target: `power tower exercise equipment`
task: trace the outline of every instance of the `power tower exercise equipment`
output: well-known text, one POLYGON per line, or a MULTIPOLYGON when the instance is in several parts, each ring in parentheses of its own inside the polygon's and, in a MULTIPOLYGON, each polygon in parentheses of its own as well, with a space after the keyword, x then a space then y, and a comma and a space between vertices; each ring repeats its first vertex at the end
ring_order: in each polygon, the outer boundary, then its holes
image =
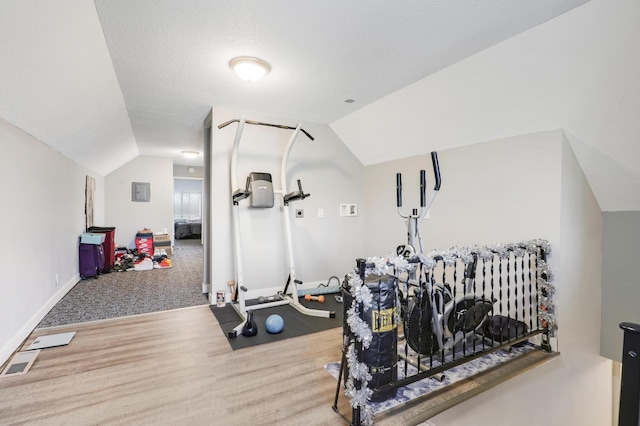
POLYGON ((310 194, 303 192, 301 181, 297 179, 298 191, 287 192, 287 166, 290 153, 298 135, 302 131, 312 142, 314 138, 298 124, 297 127, 247 120, 243 117, 228 121, 217 126, 221 129, 233 123, 238 123, 232 150, 231 159, 230 176, 232 196, 232 210, 234 249, 234 257, 236 278, 235 283, 235 295, 231 304, 241 317, 243 322, 228 333, 228 338, 235 338, 241 331, 248 318, 247 312, 276 306, 289 305, 305 315, 329 318, 335 318, 335 311, 319 310, 308 308, 299 303, 297 286, 303 283, 297 279, 294 258, 289 207, 292 202, 306 199, 310 194), (247 289, 244 284, 241 247, 240 202, 248 198, 252 208, 274 208, 276 198, 282 200, 283 228, 289 275, 283 291, 277 293, 273 301, 249 306, 245 304, 245 293, 247 289), (280 168, 281 189, 274 189, 270 173, 253 172, 247 177, 245 187, 239 187, 237 181, 237 167, 239 146, 245 124, 272 127, 283 129, 293 130, 282 157, 280 168))

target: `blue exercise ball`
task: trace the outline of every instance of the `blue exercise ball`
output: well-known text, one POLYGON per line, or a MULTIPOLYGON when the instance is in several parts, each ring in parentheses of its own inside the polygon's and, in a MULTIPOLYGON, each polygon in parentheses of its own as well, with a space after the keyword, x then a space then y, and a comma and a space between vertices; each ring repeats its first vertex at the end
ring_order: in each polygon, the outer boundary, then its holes
POLYGON ((280 315, 276 314, 272 314, 266 319, 265 324, 266 329, 268 333, 275 334, 279 333, 283 330, 284 324, 284 320, 280 315))

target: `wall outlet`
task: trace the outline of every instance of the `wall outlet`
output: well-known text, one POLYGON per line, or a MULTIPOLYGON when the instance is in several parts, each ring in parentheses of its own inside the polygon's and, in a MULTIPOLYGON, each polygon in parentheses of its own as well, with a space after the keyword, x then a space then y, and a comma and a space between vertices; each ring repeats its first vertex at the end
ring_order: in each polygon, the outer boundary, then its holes
POLYGON ((320 208, 318 210, 318 217, 320 218, 324 217, 324 209, 320 208))
POLYGON ((56 272, 55 277, 55 286, 58 287, 59 285, 59 276, 56 272))
POLYGON ((304 210, 302 209, 296 209, 295 214, 296 218, 303 218, 304 216, 304 210))

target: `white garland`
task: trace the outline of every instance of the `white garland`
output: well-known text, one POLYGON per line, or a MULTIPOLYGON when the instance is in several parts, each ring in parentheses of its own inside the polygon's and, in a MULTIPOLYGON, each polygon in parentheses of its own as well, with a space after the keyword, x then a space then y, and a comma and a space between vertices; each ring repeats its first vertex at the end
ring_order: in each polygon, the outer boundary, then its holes
MULTIPOLYGON (((373 425, 373 411, 369 404, 373 391, 367 386, 372 377, 366 364, 359 362, 355 348, 355 341, 351 341, 347 350, 347 357, 349 373, 346 386, 346 394, 353 408, 359 408, 362 422, 366 425, 373 425), (355 380, 360 383, 359 390, 355 384, 355 380)), ((347 323, 356 340, 362 343, 364 349, 368 348, 373 338, 372 330, 362 318, 360 307, 365 311, 371 308, 372 296, 369 290, 357 273, 353 272, 348 275, 348 281, 353 304, 347 311, 347 323)), ((375 265, 376 270, 384 271, 389 267, 378 258, 368 260, 375 265)))
MULTIPOLYGON (((547 257, 552 250, 548 241, 541 239, 536 239, 514 244, 495 244, 483 246, 454 247, 444 251, 433 251, 425 255, 420 252, 410 260, 417 260, 428 270, 433 269, 440 258, 447 266, 454 266, 458 258, 466 264, 473 262, 474 256, 486 262, 497 256, 501 259, 508 259, 512 253, 516 256, 522 256, 527 253, 535 255, 537 259, 536 275, 537 279, 539 316, 541 323, 548 328, 550 336, 555 337, 557 328, 553 298, 555 289, 552 283, 553 275, 547 262, 541 259, 542 254, 547 257)), ((358 361, 354 340, 349 344, 347 355, 349 374, 345 391, 353 408, 360 408, 361 421, 365 425, 372 425, 374 414, 369 402, 373 392, 367 385, 372 377, 366 364, 358 361), (360 382, 360 389, 356 388, 354 381, 360 382)), ((348 275, 348 281, 353 298, 351 307, 347 311, 347 323, 356 341, 361 342, 364 349, 368 348, 373 338, 372 331, 361 315, 360 305, 365 312, 371 308, 372 294, 357 273, 353 272, 348 275)), ((387 257, 371 257, 366 260, 365 276, 374 275, 396 274, 416 270, 418 263, 412 263, 403 256, 391 255, 387 257)))
POLYGON ((558 327, 555 312, 555 305, 553 299, 555 292, 555 287, 551 282, 553 279, 553 274, 547 262, 541 259, 538 260, 537 269, 538 299, 539 315, 542 326, 547 328, 551 337, 556 337, 558 327))

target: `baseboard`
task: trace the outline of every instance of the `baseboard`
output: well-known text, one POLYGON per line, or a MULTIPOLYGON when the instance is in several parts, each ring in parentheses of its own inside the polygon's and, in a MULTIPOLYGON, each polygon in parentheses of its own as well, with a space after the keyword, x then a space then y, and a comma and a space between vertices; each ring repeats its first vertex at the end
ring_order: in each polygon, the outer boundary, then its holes
POLYGON ((329 286, 333 287, 335 286, 339 286, 342 284, 340 281, 332 280, 330 282, 324 281, 305 282, 301 285, 298 286, 298 289, 308 289, 323 288, 320 286, 329 286))
MULTIPOLYGON (((254 299, 261 297, 265 297, 272 296, 285 289, 282 287, 269 287, 271 288, 251 289, 247 289, 247 292, 245 294, 245 300, 254 299)), ((313 289, 317 288, 321 285, 325 285, 328 284, 324 281, 316 281, 312 282, 306 282, 301 285, 296 286, 298 290, 305 289, 313 289)), ((210 293, 209 304, 215 304, 216 302, 215 291, 210 293)), ((333 280, 334 282, 331 283, 332 286, 339 284, 333 280)), ((291 293, 291 286, 287 292, 287 293, 291 293)), ((224 291, 229 292, 228 287, 224 291)))
POLYGON ((47 314, 80 280, 79 274, 77 274, 57 291, 31 318, 0 351, 0 365, 4 364, 28 337, 47 314))

